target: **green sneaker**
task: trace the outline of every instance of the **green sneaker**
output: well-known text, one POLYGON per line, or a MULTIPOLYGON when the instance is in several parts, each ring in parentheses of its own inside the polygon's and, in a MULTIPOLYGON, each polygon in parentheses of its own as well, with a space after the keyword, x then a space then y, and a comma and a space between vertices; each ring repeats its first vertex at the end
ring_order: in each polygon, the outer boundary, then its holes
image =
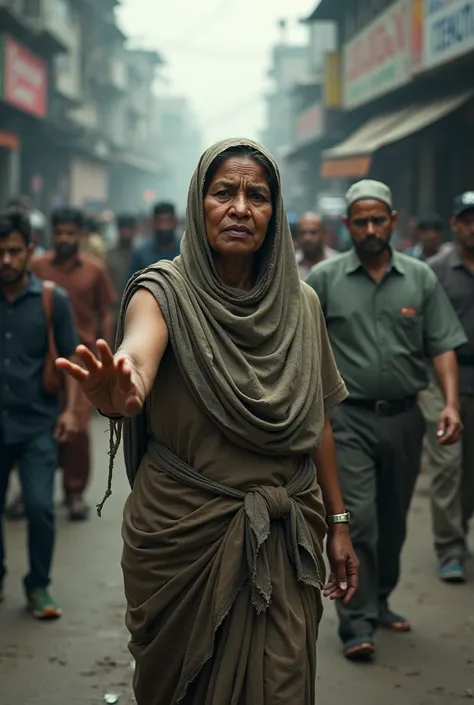
POLYGON ((46 588, 38 588, 27 595, 28 602, 27 607, 28 611, 37 619, 42 620, 50 620, 57 619, 62 616, 62 611, 60 608, 51 596, 46 588))

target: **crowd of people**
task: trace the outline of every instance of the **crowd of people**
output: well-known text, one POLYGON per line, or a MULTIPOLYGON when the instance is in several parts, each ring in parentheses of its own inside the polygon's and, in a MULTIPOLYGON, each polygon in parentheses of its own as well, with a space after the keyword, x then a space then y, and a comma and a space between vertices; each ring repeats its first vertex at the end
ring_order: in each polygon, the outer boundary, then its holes
MULTIPOLYGON (((409 509, 425 450, 431 480, 431 509, 439 578, 449 583, 465 581, 468 532, 474 501, 474 192, 454 197, 449 242, 437 213, 418 218, 418 239, 403 254, 390 245, 398 218, 389 185, 368 179, 356 183, 347 191, 345 224, 353 246, 343 254, 331 249, 323 217, 306 212, 292 232, 286 220, 277 165, 261 145, 227 140, 204 154, 191 184, 184 238, 179 237, 173 204, 157 203, 151 217, 152 235, 142 236, 133 215, 117 215, 117 243, 108 250, 90 234, 82 211, 66 207, 51 213, 51 251, 36 252, 29 215, 15 202, 0 216, 0 400, 0 509, 3 513, 10 472, 17 467, 22 491, 7 511, 28 520, 30 569, 24 584, 29 609, 36 618, 57 618, 62 612, 49 591, 54 540, 53 486, 57 467, 62 470, 65 503, 71 520, 86 520, 90 511, 84 496, 91 473, 89 425, 94 408, 111 420, 111 444, 124 433, 127 470, 133 489, 125 508, 123 565, 132 653, 136 659, 135 692, 138 704, 243 702, 261 705, 277 693, 282 702, 311 704, 314 699, 317 627, 321 614, 320 592, 336 601, 343 654, 350 660, 369 660, 375 655, 377 627, 404 633, 412 629, 411 619, 393 610, 390 597, 398 582, 409 509), (51 395, 46 379, 47 362, 57 358, 58 392, 51 395), (45 281, 55 283, 51 318, 48 314, 45 281), (331 571, 326 581, 322 551, 325 538, 331 571), (167 676, 156 681, 156 662, 167 676)), ((0 533, 0 600, 6 574, 3 537, 0 533)))
MULTIPOLYGON (((155 206, 151 219, 152 235, 142 234, 141 241, 135 245, 138 238, 137 219, 130 215, 118 215, 117 220, 117 243, 107 249, 93 218, 76 208, 66 207, 52 211, 50 221, 50 249, 40 246, 35 228, 40 224, 36 211, 31 212, 26 199, 16 198, 10 202, 0 218, 0 393, 1 405, 0 446, 0 517, 4 512, 12 520, 28 519, 30 570, 25 579, 25 588, 30 609, 38 619, 60 616, 61 610, 48 590, 54 541, 54 481, 57 466, 62 470, 63 500, 71 521, 88 520, 90 509, 85 496, 91 475, 91 449, 90 426, 93 407, 77 385, 66 384, 54 394, 46 393, 43 373, 46 361, 53 354, 49 338, 50 329, 56 355, 74 357, 78 344, 94 349, 97 338, 103 338, 113 345, 121 295, 128 279, 135 271, 163 258, 173 258, 180 249, 173 204, 160 203, 155 206), (18 469, 21 491, 4 510, 10 474, 14 467, 18 469), (46 291, 42 285, 43 281, 55 283, 51 321, 47 320, 46 291)), ((6 573, 3 531, 0 526, 0 602, 3 597, 3 584, 6 573)))

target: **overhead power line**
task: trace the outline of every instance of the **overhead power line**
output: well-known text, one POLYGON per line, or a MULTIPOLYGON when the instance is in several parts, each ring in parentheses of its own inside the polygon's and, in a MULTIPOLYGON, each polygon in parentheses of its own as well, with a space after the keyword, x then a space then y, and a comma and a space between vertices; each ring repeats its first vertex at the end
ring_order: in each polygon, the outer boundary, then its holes
POLYGON ((219 0, 215 7, 209 11, 198 17, 196 21, 176 37, 170 40, 170 44, 185 42, 198 31, 204 28, 207 30, 217 23, 228 14, 235 9, 235 4, 227 0, 219 0))

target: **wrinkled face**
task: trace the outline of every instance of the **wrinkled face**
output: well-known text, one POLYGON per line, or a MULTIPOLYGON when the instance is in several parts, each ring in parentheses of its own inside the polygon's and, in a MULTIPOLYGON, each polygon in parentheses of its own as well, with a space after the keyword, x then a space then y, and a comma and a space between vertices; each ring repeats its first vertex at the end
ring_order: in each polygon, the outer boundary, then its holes
POLYGON ((301 218, 299 223, 298 240, 298 245, 304 256, 309 259, 313 256, 319 253, 324 244, 324 235, 325 233, 322 218, 316 215, 306 215, 301 218))
POLYGON ((266 170, 263 165, 248 157, 235 156, 227 159, 221 164, 214 175, 204 198, 204 212, 207 237, 212 250, 222 255, 251 255, 260 249, 265 239, 273 212, 272 199, 266 170))
POLYGON ((33 245, 27 245, 20 233, 11 233, 10 235, 0 238, 0 280, 3 285, 10 286, 20 282, 28 269, 29 263, 34 247, 33 245))
POLYGON ((451 226, 459 244, 469 252, 474 253, 474 209, 466 211, 457 217, 451 219, 451 226))
POLYGON ((370 255, 377 255, 388 249, 393 229, 396 223, 397 216, 395 212, 390 213, 386 205, 381 202, 373 200, 361 200, 352 205, 348 216, 345 220, 346 226, 356 249, 363 254, 370 255))
POLYGON ((70 222, 61 222, 53 225, 53 229, 52 233, 53 237, 53 245, 57 256, 61 259, 68 260, 77 255, 80 247, 80 241, 82 233, 81 229, 76 223, 70 222))
POLYGON ((419 241, 424 250, 431 252, 435 252, 439 249, 441 242, 441 231, 433 228, 427 229, 419 229, 419 241))

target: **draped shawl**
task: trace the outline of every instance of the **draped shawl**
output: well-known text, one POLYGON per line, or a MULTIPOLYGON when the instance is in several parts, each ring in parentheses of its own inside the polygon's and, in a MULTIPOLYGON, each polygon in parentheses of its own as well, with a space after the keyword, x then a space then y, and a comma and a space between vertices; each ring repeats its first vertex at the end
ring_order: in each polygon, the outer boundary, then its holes
MULTIPOLYGON (((250 140, 233 139, 217 143, 204 153, 191 180, 188 197, 185 232, 181 244, 181 254, 173 262, 161 261, 138 273, 129 281, 123 297, 116 344, 123 338, 125 312, 132 297, 139 287, 145 287, 155 296, 168 328, 170 341, 185 383, 203 410, 232 442, 264 454, 295 454, 307 452, 319 444, 324 420, 321 378, 317 353, 319 330, 314 321, 314 309, 309 304, 299 278, 290 231, 283 204, 279 169, 273 157, 264 147, 250 140), (259 264, 254 285, 250 292, 232 289, 219 278, 206 234, 204 210, 204 188, 206 176, 215 159, 228 148, 242 146, 254 148, 267 158, 274 173, 276 185, 273 195, 273 217, 258 259, 259 264)), ((141 415, 124 421, 124 445, 127 470, 131 484, 147 444, 145 409, 141 415)))

